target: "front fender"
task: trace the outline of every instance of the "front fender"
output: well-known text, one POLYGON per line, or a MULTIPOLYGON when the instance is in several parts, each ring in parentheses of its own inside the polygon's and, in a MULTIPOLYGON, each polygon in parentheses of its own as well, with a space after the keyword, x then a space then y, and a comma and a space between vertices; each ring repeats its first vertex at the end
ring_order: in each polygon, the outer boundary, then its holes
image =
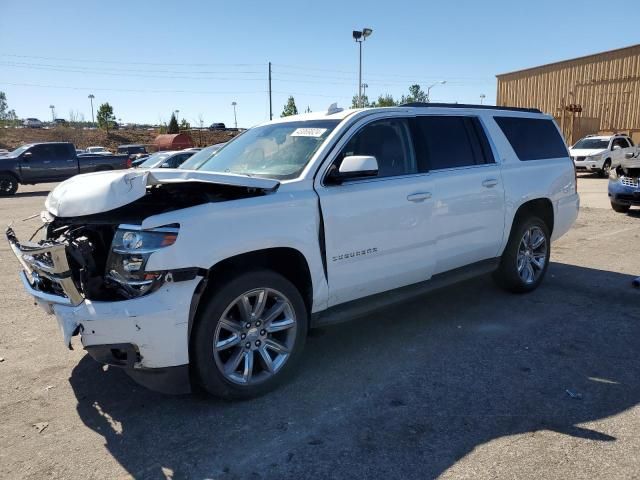
POLYGON ((320 309, 325 305, 328 292, 319 241, 320 219, 316 194, 312 191, 287 192, 279 190, 272 194, 230 201, 204 204, 147 218, 142 225, 144 229, 175 223, 181 226, 175 244, 151 254, 147 266, 147 270, 164 270, 195 267, 208 269, 226 259, 246 253, 272 248, 289 248, 299 251, 304 257, 308 265, 313 285, 313 311, 320 309))

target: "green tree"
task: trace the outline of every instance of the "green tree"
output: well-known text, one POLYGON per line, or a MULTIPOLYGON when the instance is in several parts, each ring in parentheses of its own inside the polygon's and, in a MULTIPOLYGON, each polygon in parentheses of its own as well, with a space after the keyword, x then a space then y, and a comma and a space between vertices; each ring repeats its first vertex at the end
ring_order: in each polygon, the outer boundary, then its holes
POLYGON ((395 101, 392 95, 388 94, 384 94, 379 96, 377 101, 372 104, 372 106, 378 107, 382 107, 397 106, 399 103, 395 101))
POLYGON ((180 129, 185 130, 189 130, 191 127, 189 122, 188 122, 184 117, 180 123, 180 129))
POLYGON ((100 105, 98 109, 96 117, 99 127, 105 129, 109 134, 109 128, 112 127, 115 121, 115 117, 113 111, 113 107, 107 102, 100 105))
POLYGON ((175 134, 179 133, 179 126, 176 118, 174 114, 172 113, 168 126, 167 131, 167 133, 171 134, 175 134))
POLYGON ((421 88, 419 84, 414 84, 409 87, 409 95, 405 96, 403 95, 401 99, 401 104, 407 103, 418 102, 423 102, 423 103, 427 102, 427 96, 425 92, 421 88))
POLYGON ((298 114, 298 110, 295 103, 295 100, 293 96, 289 96, 289 97, 281 115, 281 117, 285 117, 298 114))
POLYGON ((5 92, 1 91, 0 92, 0 120, 10 120, 9 115, 12 111, 15 114, 14 110, 8 111, 8 105, 5 92))
MULTIPOLYGON (((362 99, 362 107, 369 107, 373 106, 369 101, 368 96, 363 94, 362 99)), ((352 99, 352 103, 351 108, 360 108, 360 106, 358 103, 358 95, 354 95, 352 99)))

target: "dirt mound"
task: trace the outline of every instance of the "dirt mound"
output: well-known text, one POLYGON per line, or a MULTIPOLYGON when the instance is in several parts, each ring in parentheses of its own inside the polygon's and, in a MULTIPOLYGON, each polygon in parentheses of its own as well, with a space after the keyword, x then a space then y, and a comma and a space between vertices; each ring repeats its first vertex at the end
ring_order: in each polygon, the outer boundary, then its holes
MULTIPOLYGON (((113 151, 120 145, 127 144, 144 144, 152 147, 155 138, 160 132, 156 130, 152 131, 138 129, 120 130, 109 132, 109 136, 104 130, 86 130, 69 127, 58 127, 49 129, 7 128, 0 128, 0 148, 12 150, 26 143, 58 141, 73 142, 77 148, 82 149, 92 146, 103 146, 113 151)), ((205 146, 228 141, 235 136, 238 132, 202 131, 187 131, 193 140, 194 146, 205 146)))

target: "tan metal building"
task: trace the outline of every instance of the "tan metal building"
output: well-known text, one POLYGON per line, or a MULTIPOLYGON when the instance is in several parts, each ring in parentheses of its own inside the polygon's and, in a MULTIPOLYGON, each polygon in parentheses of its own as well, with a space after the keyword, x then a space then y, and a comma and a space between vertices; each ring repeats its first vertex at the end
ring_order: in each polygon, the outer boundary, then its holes
POLYGON ((562 130, 568 143, 572 144, 586 134, 603 133, 629 133, 636 142, 640 142, 640 44, 632 46, 513 72, 497 75, 497 106, 535 107, 554 116, 562 130))

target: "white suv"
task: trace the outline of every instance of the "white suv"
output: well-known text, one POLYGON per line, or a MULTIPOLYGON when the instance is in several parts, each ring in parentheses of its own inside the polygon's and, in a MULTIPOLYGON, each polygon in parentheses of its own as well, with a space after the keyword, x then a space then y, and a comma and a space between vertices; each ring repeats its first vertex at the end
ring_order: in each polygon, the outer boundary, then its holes
POLYGON ((500 285, 513 292, 528 292, 538 287, 548 269, 551 243, 569 230, 578 215, 575 170, 554 120, 536 110, 456 105, 412 104, 399 107, 349 110, 332 107, 327 111, 283 118, 250 129, 215 152, 195 170, 160 169, 106 172, 74 176, 54 189, 45 202, 46 237, 38 243, 20 242, 10 228, 6 235, 24 270, 21 275, 25 289, 50 313, 55 313, 67 345, 73 335, 80 334, 84 348, 98 361, 122 367, 140 383, 164 392, 189 391, 191 378, 212 394, 230 398, 244 398, 264 393, 286 378, 299 359, 309 327, 369 313, 386 304, 489 271, 500 285))
POLYGON ((581 139, 570 149, 570 154, 575 164, 577 170, 588 171, 594 171, 607 178, 612 167, 617 167, 625 157, 626 153, 630 152, 635 153, 636 149, 631 139, 627 135, 619 134, 603 136, 590 135, 581 139))

